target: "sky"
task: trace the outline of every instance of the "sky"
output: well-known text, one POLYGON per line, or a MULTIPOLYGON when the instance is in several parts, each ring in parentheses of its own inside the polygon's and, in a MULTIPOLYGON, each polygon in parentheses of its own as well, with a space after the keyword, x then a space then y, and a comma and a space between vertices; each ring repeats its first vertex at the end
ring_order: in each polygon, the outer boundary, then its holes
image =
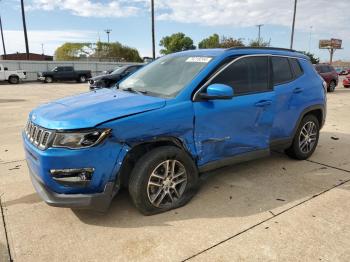
MULTIPOLYGON (((57 47, 66 42, 86 42, 107 41, 107 36, 104 30, 111 29, 110 39, 138 49, 141 56, 151 56, 151 33, 150 0, 25 0, 29 47, 31 52, 42 53, 42 43, 44 49, 44 53, 52 55, 57 47)), ((162 37, 178 32, 182 32, 193 39, 195 44, 214 33, 228 37, 241 38, 247 43, 252 39, 256 39, 258 34, 257 24, 264 24, 261 28, 261 36, 264 40, 271 41, 271 46, 289 48, 294 0, 154 0, 156 12, 156 41, 157 55, 161 47, 157 46, 162 37)), ((318 50, 318 39, 338 38, 343 40, 343 50, 336 51, 334 59, 338 59, 350 61, 350 0, 298 0, 294 49, 309 51, 313 53, 324 61, 329 59, 328 50, 318 50)), ((19 0, 0 0, 0 14, 2 18, 7 53, 25 52, 22 20, 19 0)))

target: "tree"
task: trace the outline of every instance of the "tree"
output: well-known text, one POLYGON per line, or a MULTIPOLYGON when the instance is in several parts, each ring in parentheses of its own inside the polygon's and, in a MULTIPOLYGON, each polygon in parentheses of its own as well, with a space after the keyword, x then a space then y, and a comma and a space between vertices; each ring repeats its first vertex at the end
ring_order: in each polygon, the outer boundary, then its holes
POLYGON ((243 38, 242 40, 241 38, 235 39, 231 37, 227 37, 223 36, 220 43, 220 47, 225 48, 242 47, 246 46, 245 45, 243 42, 243 38))
POLYGON ((320 61, 320 59, 313 54, 309 52, 303 51, 298 51, 301 53, 309 57, 312 64, 318 64, 320 61))
POLYGON ((256 40, 251 40, 249 44, 250 47, 269 47, 270 45, 270 41, 266 41, 262 39, 254 39, 256 40))
POLYGON ((101 42, 97 42, 96 47, 94 53, 90 56, 92 57, 100 59, 112 59, 121 61, 138 62, 142 62, 142 60, 140 56, 138 51, 136 49, 126 46, 125 46, 118 42, 112 43, 101 42))
POLYGON ((161 55, 162 54, 170 54, 170 53, 182 51, 195 49, 196 48, 193 44, 193 40, 189 37, 184 34, 185 33, 177 33, 170 35, 172 36, 167 36, 162 38, 160 42, 160 46, 162 46, 165 48, 160 50, 161 55))
POLYGON ((85 57, 92 53, 93 52, 92 45, 91 43, 66 43, 56 49, 55 54, 56 60, 76 60, 80 58, 81 57, 85 57))
POLYGON ((127 46, 125 46, 118 42, 112 43, 97 42, 96 44, 88 43, 66 43, 56 49, 55 54, 56 60, 77 60, 83 57, 85 58, 104 59, 112 59, 116 61, 142 62, 139 52, 135 49, 127 46))
POLYGON ((198 48, 200 49, 217 48, 221 47, 220 46, 219 34, 213 34, 212 36, 208 36, 210 37, 203 39, 200 43, 199 41, 198 48))

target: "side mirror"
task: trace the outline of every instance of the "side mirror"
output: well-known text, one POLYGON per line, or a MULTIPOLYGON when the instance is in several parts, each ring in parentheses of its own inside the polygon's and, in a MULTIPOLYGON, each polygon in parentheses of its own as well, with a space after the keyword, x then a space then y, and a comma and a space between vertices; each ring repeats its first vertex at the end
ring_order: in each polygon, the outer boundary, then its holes
POLYGON ((200 99, 207 100, 219 100, 232 99, 232 98, 234 94, 233 88, 227 85, 223 84, 212 84, 208 86, 206 92, 204 93, 199 93, 198 95, 200 99))
POLYGON ((4 71, 8 71, 8 67, 4 67, 4 71))

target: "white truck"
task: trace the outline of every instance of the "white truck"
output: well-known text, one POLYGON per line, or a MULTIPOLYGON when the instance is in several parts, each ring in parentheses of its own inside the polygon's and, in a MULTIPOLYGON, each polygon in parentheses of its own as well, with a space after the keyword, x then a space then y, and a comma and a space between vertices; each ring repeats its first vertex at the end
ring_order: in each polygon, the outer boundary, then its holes
POLYGON ((17 84, 22 80, 26 78, 26 72, 25 72, 22 70, 8 70, 8 68, 3 66, 4 65, 0 64, 0 81, 7 81, 11 84, 17 84))

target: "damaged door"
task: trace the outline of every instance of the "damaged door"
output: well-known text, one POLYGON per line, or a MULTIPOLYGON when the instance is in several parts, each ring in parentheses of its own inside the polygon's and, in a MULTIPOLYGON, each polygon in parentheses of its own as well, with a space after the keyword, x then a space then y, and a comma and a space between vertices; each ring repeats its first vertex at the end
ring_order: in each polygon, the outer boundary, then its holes
POLYGON ((234 96, 232 99, 224 100, 211 100, 194 102, 195 123, 194 132, 194 138, 199 159, 198 163, 200 167, 213 161, 222 160, 250 152, 268 152, 270 140, 270 136, 274 115, 274 107, 275 95, 270 80, 270 63, 267 56, 249 56, 237 58, 224 66, 221 72, 215 74, 199 92, 206 92, 206 87, 215 83, 224 84, 233 88, 234 96))

